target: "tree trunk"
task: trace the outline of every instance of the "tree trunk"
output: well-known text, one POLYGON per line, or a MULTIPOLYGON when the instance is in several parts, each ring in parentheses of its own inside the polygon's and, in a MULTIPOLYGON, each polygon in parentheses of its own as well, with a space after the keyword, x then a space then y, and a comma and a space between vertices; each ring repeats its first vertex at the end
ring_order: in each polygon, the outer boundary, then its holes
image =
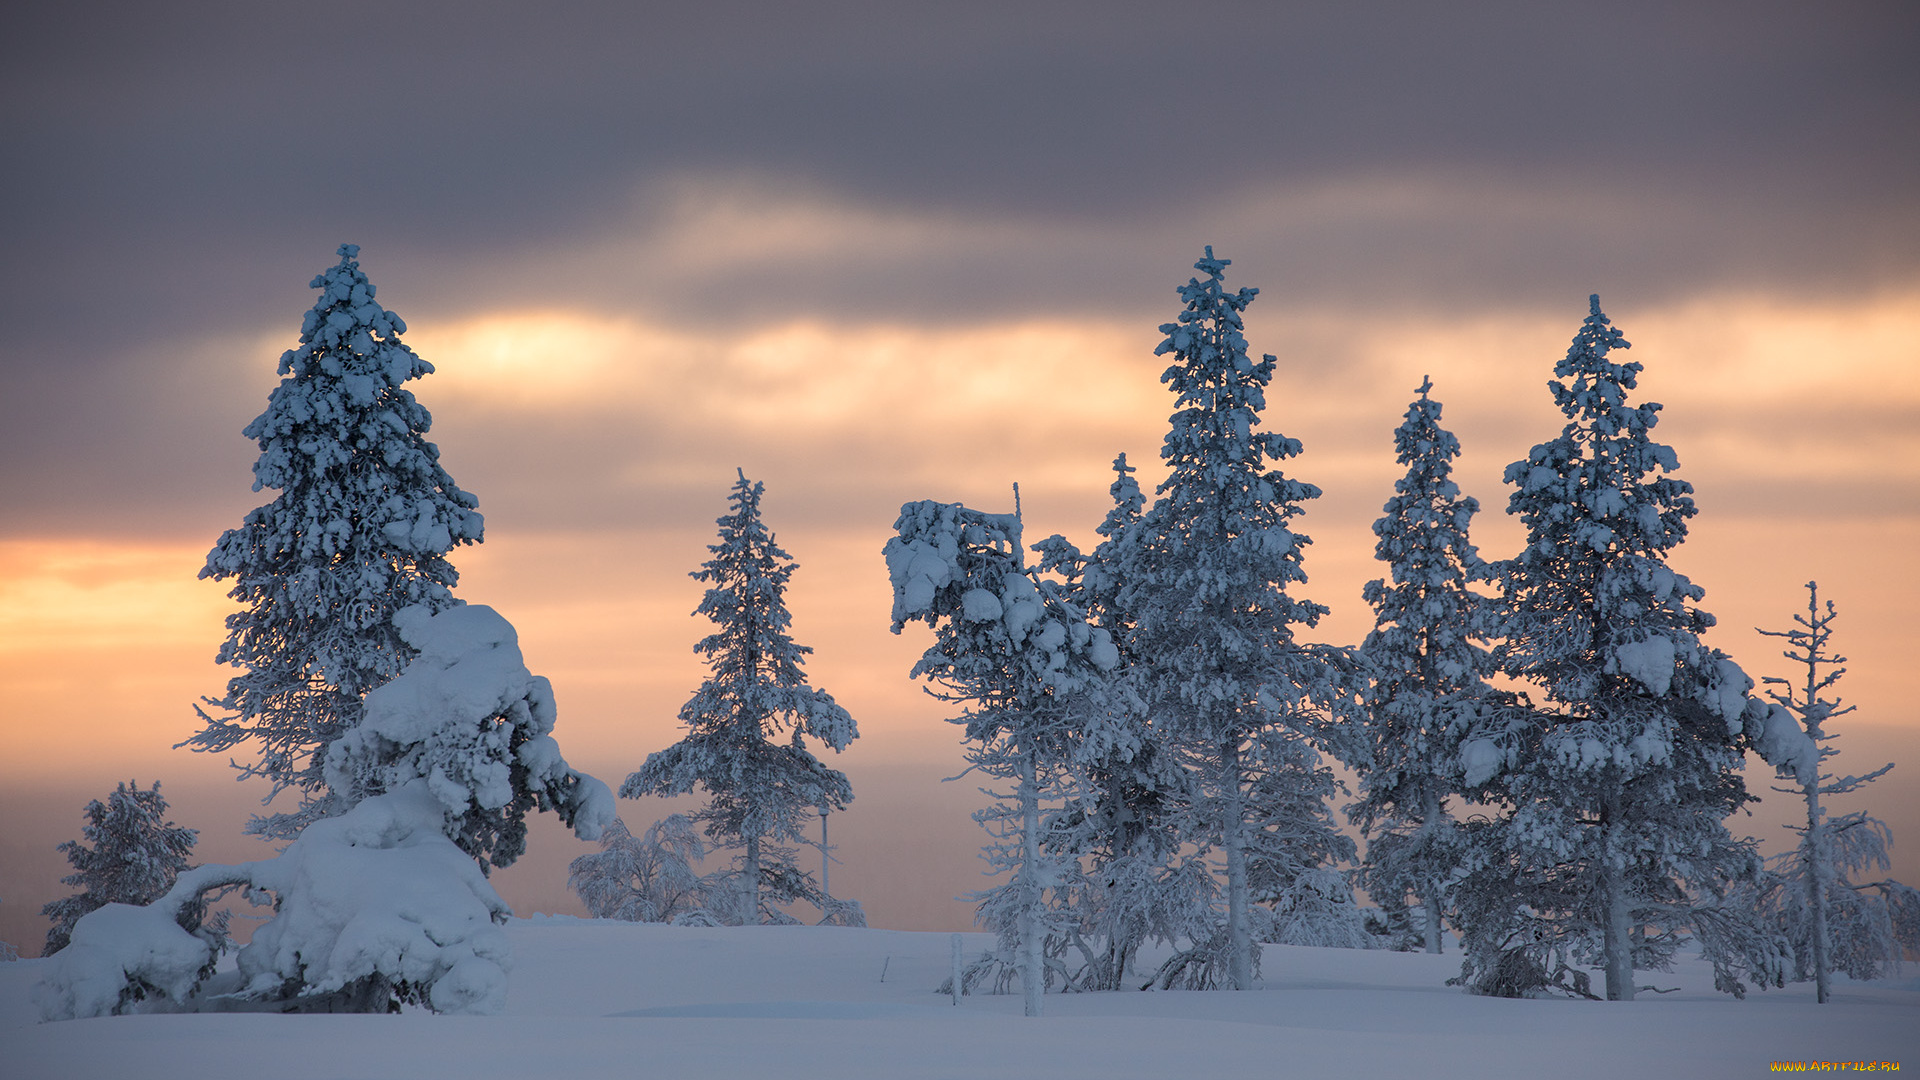
POLYGON ((1805 844, 1806 877, 1809 891, 1809 909, 1812 920, 1812 949, 1815 973, 1817 1003, 1824 1004, 1829 1001, 1831 962, 1828 923, 1828 897, 1827 880, 1830 868, 1826 851, 1823 811, 1819 803, 1819 789, 1817 782, 1807 787, 1808 823, 1805 844))
POLYGON ((744 910, 741 917, 742 925, 758 925, 760 921, 759 912, 759 895, 761 879, 760 856, 760 840, 758 836, 749 836, 747 840, 746 866, 743 899, 744 910))
POLYGON ((1022 851, 1019 922, 1020 950, 1019 968, 1026 1016, 1037 1017, 1041 1015, 1045 975, 1043 943, 1038 912, 1042 899, 1039 879, 1039 818, 1037 782, 1031 753, 1022 756, 1018 795, 1022 816, 1022 851))
MULTIPOLYGON (((1803 786, 1809 819, 1803 845, 1812 929, 1812 948, 1815 971, 1817 1003, 1824 1004, 1829 1000, 1831 960, 1828 930, 1828 878, 1831 873, 1824 826, 1824 811, 1820 803, 1820 771, 1815 764, 1812 783, 1803 786)), ((1804 699, 1806 732, 1817 748, 1824 737, 1821 727, 1824 712, 1818 704, 1820 688, 1816 645, 1808 644, 1808 673, 1804 699)), ((1809 628, 1819 624, 1817 597, 1810 582, 1809 628)), ((1826 755, 1820 752, 1815 761, 1826 755)))
POLYGON ((1249 888, 1247 879, 1245 817, 1239 744, 1234 740, 1223 747, 1224 770, 1222 800, 1224 821, 1222 832, 1227 861, 1229 924, 1229 980, 1232 990, 1252 990, 1252 944, 1249 917, 1249 888))
POLYGON ((1129 835, 1133 810, 1125 803, 1125 787, 1118 767, 1109 772, 1107 800, 1111 809, 1110 864, 1107 870, 1103 911, 1106 948, 1104 962, 1107 970, 1100 972, 1096 989, 1109 990, 1123 989, 1137 943, 1132 940, 1127 913, 1119 909, 1119 883, 1115 874, 1116 868, 1131 857, 1133 837, 1129 835))
POLYGON ((1614 855, 1616 847, 1615 834, 1619 817, 1617 792, 1608 802, 1604 812, 1601 863, 1600 897, 1603 908, 1603 948, 1605 964, 1605 996, 1609 1001, 1632 1001, 1635 994, 1631 933, 1631 906, 1624 871, 1615 865, 1614 855))
MULTIPOLYGON (((1424 882, 1422 899, 1425 915, 1424 938, 1425 948, 1428 953, 1436 955, 1442 953, 1442 906, 1437 883, 1430 880, 1424 882)), ((1437 828, 1441 811, 1440 799, 1437 792, 1429 790, 1427 794, 1423 830, 1429 833, 1437 828)))

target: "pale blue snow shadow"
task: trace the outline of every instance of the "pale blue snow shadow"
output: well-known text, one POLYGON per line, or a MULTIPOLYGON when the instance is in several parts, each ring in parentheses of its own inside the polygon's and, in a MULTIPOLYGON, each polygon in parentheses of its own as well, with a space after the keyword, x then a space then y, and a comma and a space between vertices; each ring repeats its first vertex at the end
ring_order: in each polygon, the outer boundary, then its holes
POLYGON ((801 1001, 776 1001, 772 1002, 716 1003, 664 1006, 605 1014, 609 1018, 728 1018, 838 1020, 889 1019, 908 1017, 922 1018, 956 1015, 962 1010, 929 1006, 888 1003, 801 1001))

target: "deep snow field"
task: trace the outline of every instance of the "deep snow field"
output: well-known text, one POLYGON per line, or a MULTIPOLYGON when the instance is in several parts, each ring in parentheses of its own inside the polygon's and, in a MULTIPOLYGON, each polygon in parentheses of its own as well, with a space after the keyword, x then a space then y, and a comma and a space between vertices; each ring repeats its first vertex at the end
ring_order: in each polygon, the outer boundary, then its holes
MULTIPOLYGON (((1680 989, 1627 1003, 1476 998, 1443 985, 1459 969, 1457 956, 1266 946, 1263 989, 1247 993, 1159 992, 1047 996, 1043 1018, 1023 1018, 1019 994, 970 996, 957 1008, 933 991, 949 970, 948 934, 816 927, 695 928, 538 916, 508 926, 516 956, 506 1012, 495 1017, 218 1014, 131 1016, 42 1024, 27 995, 44 961, 0 963, 0 1079, 100 1078, 481 1078, 598 1077, 961 1078, 1446 1077, 1732 1078, 1768 1074, 1770 1061, 1889 1061, 1920 1070, 1920 976, 1864 985, 1838 980, 1833 1004, 1815 1006, 1811 983, 1734 999, 1713 991, 1710 970, 1689 960, 1672 973, 1641 973, 1644 983, 1680 989)), ((986 935, 968 934, 969 958, 989 944, 986 935)))

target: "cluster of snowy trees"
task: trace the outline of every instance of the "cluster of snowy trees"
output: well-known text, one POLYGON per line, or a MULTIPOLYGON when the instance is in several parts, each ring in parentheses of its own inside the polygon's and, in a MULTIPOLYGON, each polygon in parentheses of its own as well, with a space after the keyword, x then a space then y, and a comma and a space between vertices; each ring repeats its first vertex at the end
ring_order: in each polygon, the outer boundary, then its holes
MULTIPOLYGON (((1282 471, 1302 445, 1261 425, 1276 359, 1249 357, 1241 316, 1256 290, 1230 291, 1209 247, 1158 350, 1177 403, 1160 453, 1168 471, 1149 502, 1121 454, 1098 546, 1084 553, 1059 535, 1025 545, 1018 500, 1011 515, 928 501, 906 504, 885 547, 895 633, 922 622, 934 639, 911 673, 960 710, 970 768, 988 781, 988 860, 1006 879, 976 897, 999 946, 959 975, 966 987, 1019 983, 1033 1015, 1048 988, 1253 987, 1262 943, 1440 948, 1449 926, 1466 953, 1459 982, 1486 994, 1593 993, 1587 968, 1603 970, 1606 998, 1633 998, 1637 970, 1661 970, 1684 942, 1696 942, 1729 992, 1811 978, 1826 1001, 1831 971, 1869 978, 1920 944, 1920 893, 1891 880, 1858 880, 1887 864, 1888 828, 1860 812, 1830 818, 1823 802, 1876 779, 1823 773, 1841 671, 1814 585, 1787 654, 1807 675, 1765 700, 1733 660, 1704 644, 1703 590, 1667 565, 1696 510, 1672 450, 1650 438, 1661 406, 1629 403, 1640 371, 1596 299, 1550 386, 1567 424, 1505 473, 1527 542, 1514 558, 1485 562, 1467 537, 1477 506, 1449 476, 1460 450, 1424 380, 1394 441, 1405 472, 1375 529, 1388 574, 1365 588, 1377 625, 1357 649, 1303 641, 1329 609, 1302 596, 1307 538, 1293 526, 1318 489, 1282 471), (1750 750, 1791 780, 1808 807, 1799 845, 1767 866, 1724 820, 1751 799, 1737 770, 1750 750), (1367 839, 1364 858, 1333 818, 1336 761, 1358 776, 1358 800, 1345 810, 1367 839), (1170 946, 1153 972, 1135 970, 1143 946, 1170 946)), ((569 882, 597 917, 721 925, 794 921, 780 905, 805 900, 840 925, 865 925, 858 903, 834 898, 797 860, 813 819, 846 808, 853 790, 806 742, 844 751, 858 731, 849 713, 807 682, 783 593, 796 567, 761 518, 763 487, 740 474, 701 579, 708 678, 679 713, 688 733, 625 779, 622 796, 706 794, 706 806, 633 834, 616 818, 612 791, 569 766, 558 749, 552 686, 527 670, 507 619, 455 597, 451 549, 481 540, 483 519, 425 438, 432 420, 404 385, 428 373, 345 244, 250 436, 260 447, 255 486, 280 492, 217 542, 204 570, 240 604, 218 658, 240 670, 185 746, 216 753, 250 744, 258 756, 236 767, 299 801, 249 827, 288 845, 275 859, 190 867, 193 832, 167 823, 158 790, 128 785, 87 808, 86 843, 63 844, 80 891, 47 907, 51 963, 34 997, 48 1019, 165 1008, 492 1011, 505 997, 507 909, 486 876, 525 852, 527 814, 549 810, 602 850, 574 861, 569 882), (233 889, 273 911, 225 973, 213 972, 232 942, 209 906, 233 889), (704 874, 697 865, 717 849, 729 864, 704 874)))
POLYGON ((1275 359, 1249 357, 1241 317, 1256 290, 1228 291, 1210 247, 1160 348, 1177 402, 1161 452, 1168 471, 1149 505, 1122 454, 1100 545, 1085 555, 1058 535, 1034 545, 1038 564, 1024 562, 1018 509, 1004 516, 931 501, 906 504, 885 550, 894 596, 892 629, 925 622, 935 639, 912 672, 960 707, 972 766, 1003 785, 981 820, 1006 883, 979 894, 979 918, 1002 942, 966 976, 1020 982, 1034 1015, 1045 989, 1119 988, 1143 943, 1170 945, 1172 957, 1138 985, 1250 988, 1262 942, 1439 949, 1450 925, 1466 952, 1459 982, 1483 994, 1594 993, 1586 968, 1602 970, 1607 999, 1632 999, 1636 970, 1663 970, 1684 941, 1696 943, 1729 993, 1845 969, 1868 974, 1920 944, 1919 893, 1891 881, 1855 884, 1848 875, 1885 863, 1885 826, 1857 814, 1826 822, 1817 801, 1873 779, 1819 776, 1825 624, 1818 612, 1794 640, 1810 669, 1806 689, 1768 704, 1734 660, 1704 644, 1703 591, 1667 564, 1696 510, 1672 449, 1651 439, 1660 405, 1630 403, 1640 371, 1597 299, 1549 385, 1567 424, 1505 473, 1526 546, 1510 560, 1483 561, 1468 536, 1477 505, 1450 478, 1459 448, 1424 380, 1394 440, 1404 476, 1374 529, 1389 574, 1365 588, 1377 625, 1356 650, 1302 641, 1328 609, 1300 595, 1307 538, 1291 526, 1318 489, 1282 472, 1301 444, 1261 425, 1275 359), (1770 869, 1724 820, 1751 800, 1738 770, 1750 750, 1801 786, 1810 808, 1801 846, 1770 869), (1331 759, 1358 776, 1359 797, 1346 811, 1368 840, 1364 860, 1333 822, 1331 759), (1353 900, 1357 883, 1378 906, 1364 913, 1353 900))

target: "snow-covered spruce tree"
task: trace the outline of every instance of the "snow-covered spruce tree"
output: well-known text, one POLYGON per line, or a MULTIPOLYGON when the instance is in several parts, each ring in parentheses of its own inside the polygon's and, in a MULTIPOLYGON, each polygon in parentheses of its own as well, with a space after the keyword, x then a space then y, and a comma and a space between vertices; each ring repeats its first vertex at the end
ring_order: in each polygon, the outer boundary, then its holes
POLYGON ((1374 608, 1376 624, 1359 651, 1370 684, 1365 696, 1366 737, 1371 747, 1371 766, 1359 777, 1361 800, 1346 810, 1370 840, 1361 878, 1372 899, 1387 909, 1417 908, 1417 935, 1427 952, 1441 952, 1443 916, 1450 904, 1450 883, 1464 858, 1462 833, 1449 804, 1462 788, 1461 750, 1492 698, 1485 680, 1495 669, 1485 643, 1486 601, 1469 586, 1490 576, 1467 534, 1478 501, 1462 495, 1450 474, 1461 445, 1441 424, 1441 403, 1430 397, 1431 381, 1425 378, 1394 437, 1397 461, 1408 468, 1375 524, 1376 558, 1388 565, 1389 577, 1367 583, 1362 596, 1374 608))
POLYGON ((809 686, 801 665, 811 649, 793 642, 783 591, 797 566, 762 522, 760 506, 764 485, 746 480, 742 471, 730 497, 732 510, 719 519, 719 543, 708 546, 714 557, 690 576, 712 583, 695 612, 714 622, 717 631, 696 644, 695 651, 706 658, 712 673, 678 715, 689 731, 683 740, 653 755, 620 788, 621 797, 685 795, 698 786, 709 795, 708 805, 693 816, 710 838, 722 847, 740 849, 738 909, 728 914, 749 925, 773 916, 769 903, 820 899, 812 878, 796 866, 794 845, 809 844, 806 828, 820 811, 843 809, 853 796, 845 774, 825 766, 802 744, 803 735, 841 752, 857 735, 855 721, 826 693, 809 686))
POLYGON ((326 800, 324 765, 329 747, 360 720, 363 695, 397 675, 412 655, 392 623, 396 611, 421 604, 437 612, 459 603, 451 594, 458 575, 445 556, 455 545, 480 542, 483 527, 475 498, 458 487, 439 463, 437 448, 425 439, 432 419, 403 385, 434 370, 399 340, 406 324, 375 301, 375 289, 358 267, 356 245, 342 245, 339 263, 310 282, 321 295, 304 319, 299 344, 280 358, 281 382, 244 434, 260 445, 253 489, 274 488, 281 493, 219 539, 199 576, 233 583, 229 595, 243 607, 226 621, 229 634, 216 659, 241 669, 220 699, 208 701, 218 715, 198 710, 205 726, 181 745, 222 754, 250 741, 258 743, 257 758, 240 769, 271 781, 270 797, 291 786, 303 799, 297 810, 255 820, 253 830, 284 840, 313 818, 345 809, 326 800))
POLYGON ((1255 363, 1247 354, 1241 315, 1256 290, 1225 291, 1222 278, 1228 261, 1214 258, 1211 247, 1195 266, 1203 273, 1178 290, 1186 305, 1155 352, 1175 357, 1162 377, 1178 398, 1161 454, 1171 471, 1130 533, 1117 570, 1120 600, 1136 621, 1129 639, 1130 683, 1146 703, 1149 723, 1175 743, 1195 779, 1196 808, 1215 842, 1224 853, 1227 873, 1227 986, 1251 989, 1255 956, 1247 857, 1252 842, 1253 788, 1280 751, 1283 762, 1298 760, 1291 744, 1316 741, 1347 756, 1361 749, 1331 724, 1329 710, 1343 697, 1340 669, 1350 662, 1342 651, 1297 643, 1294 628, 1315 626, 1327 608, 1288 594, 1288 586, 1306 581, 1301 562, 1308 539, 1288 526, 1319 490, 1268 466, 1301 453, 1299 441, 1257 429, 1276 361, 1270 355, 1255 363))
POLYGON ((618 818, 603 834, 600 841, 601 851, 575 858, 569 866, 568 887, 577 894, 593 917, 638 922, 670 922, 686 917, 709 914, 724 886, 714 875, 701 875, 695 867, 707 853, 693 821, 683 814, 672 814, 648 827, 643 836, 636 839, 618 818))
POLYGON ((1635 968, 1665 969, 1684 929, 1695 928, 1725 990, 1741 992, 1740 969, 1770 982, 1775 964, 1764 937, 1741 932, 1735 912, 1716 902, 1732 882, 1753 877, 1760 865, 1750 843, 1733 839, 1722 820, 1751 800, 1739 775, 1743 751, 1764 723, 1765 707, 1748 694, 1753 682, 1730 659, 1700 642, 1714 619, 1697 605, 1705 592, 1666 564, 1696 510, 1672 449, 1650 439, 1661 406, 1627 404, 1643 366, 1612 357, 1629 345, 1601 312, 1598 297, 1548 387, 1568 421, 1561 434, 1506 469, 1510 510, 1526 527, 1526 548, 1499 567, 1502 596, 1496 657, 1505 672, 1544 697, 1503 780, 1512 809, 1494 833, 1498 845, 1468 888, 1502 898, 1508 916, 1528 922, 1523 936, 1488 912, 1468 933, 1465 983, 1500 969, 1502 953, 1522 942, 1540 968, 1548 956, 1604 967, 1607 999, 1632 999, 1635 968))
POLYGON ((884 552, 893 589, 892 630, 898 634, 908 622, 924 622, 936 638, 911 671, 942 701, 961 703, 970 770, 1013 785, 1012 792, 987 792, 997 803, 973 816, 994 837, 985 854, 994 872, 1009 875, 1006 883, 978 894, 978 921, 999 936, 1001 948, 1021 977, 1025 1015, 1039 1016, 1044 988, 1053 976, 1070 977, 1062 964, 1047 957, 1047 944, 1071 920, 1052 910, 1046 892, 1070 887, 1077 875, 1076 859, 1042 852, 1043 804, 1057 801, 1076 764, 1108 758, 1128 728, 1102 722, 1108 706, 1107 682, 1120 657, 1106 630, 1091 626, 1055 580, 1038 579, 1024 566, 1019 515, 991 515, 954 504, 925 501, 905 504, 884 552))
POLYGON ((81 917, 109 903, 144 905, 166 893, 189 864, 188 859, 197 838, 197 831, 164 820, 168 805, 157 781, 147 790, 131 782, 119 784, 106 801, 92 800, 85 809, 84 841, 67 841, 57 847, 76 872, 62 879, 62 884, 78 887, 79 893, 44 905, 42 914, 53 920, 42 955, 50 956, 67 947, 73 927, 81 917))
POLYGON ((1759 632, 1788 640, 1784 656, 1806 670, 1799 680, 1767 676, 1763 682, 1780 686, 1767 695, 1802 726, 1813 752, 1794 759, 1782 775, 1794 775, 1795 785, 1774 790, 1803 797, 1806 824, 1788 826, 1800 835, 1799 845, 1777 857, 1758 897, 1793 943, 1795 978, 1815 980, 1817 1002, 1829 1001, 1831 973, 1837 969, 1860 981, 1880 977, 1907 951, 1920 950, 1920 891, 1891 880, 1855 883, 1852 878, 1864 872, 1888 869, 1891 838, 1886 824, 1859 811, 1830 818, 1823 799, 1853 793, 1893 769, 1890 763, 1862 776, 1839 776, 1819 771, 1823 762, 1836 753, 1826 722, 1855 710, 1830 691, 1844 674, 1846 658, 1828 651, 1837 612, 1831 599, 1821 608, 1815 582, 1810 582, 1807 614, 1794 616, 1797 629, 1759 632))
MULTIPOLYGON (((1185 775, 1134 697, 1116 682, 1103 723, 1127 728, 1122 737, 1107 737, 1112 748, 1105 757, 1080 765, 1075 785, 1080 790, 1043 829, 1045 853, 1085 861, 1085 871, 1071 887, 1056 889, 1073 921, 1064 931, 1066 945, 1082 958, 1072 982, 1086 990, 1123 989, 1139 949, 1150 942, 1210 941, 1218 928, 1216 883, 1201 851, 1184 849, 1185 775)), ((1124 671, 1134 619, 1118 596, 1129 527, 1137 522, 1145 502, 1124 452, 1114 460, 1113 506, 1097 531, 1103 539, 1088 557, 1057 534, 1033 546, 1043 556, 1035 572, 1058 574, 1066 597, 1109 634, 1120 653, 1119 671, 1124 671)))

